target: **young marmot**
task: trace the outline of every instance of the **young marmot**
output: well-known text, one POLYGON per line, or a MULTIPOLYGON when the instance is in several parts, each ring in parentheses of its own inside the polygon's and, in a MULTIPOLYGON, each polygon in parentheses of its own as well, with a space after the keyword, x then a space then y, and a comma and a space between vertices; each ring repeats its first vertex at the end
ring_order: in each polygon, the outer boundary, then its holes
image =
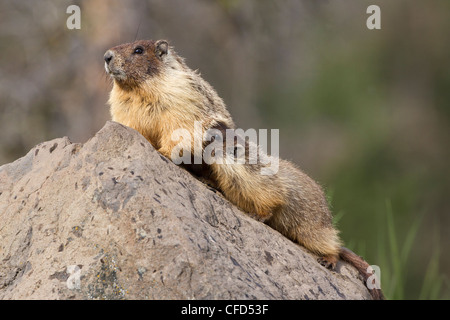
MULTIPOLYGON (((163 155, 172 160, 172 150, 181 142, 172 140, 172 133, 177 129, 186 129, 194 139, 202 139, 194 129, 194 122, 200 122, 204 130, 217 129, 222 132, 236 127, 223 101, 212 87, 197 72, 190 69, 183 60, 165 40, 141 40, 117 46, 107 51, 104 56, 106 72, 113 78, 113 88, 110 95, 109 101, 112 120, 133 128, 139 132, 163 155)), ((261 161, 256 163, 247 161, 243 164, 231 163, 201 165, 204 177, 223 193, 226 198, 244 211, 254 215, 293 241, 302 245, 320 257, 319 262, 329 268, 334 268, 340 257, 356 267, 365 280, 373 274, 367 272, 368 264, 358 256, 342 246, 338 234, 332 223, 332 217, 324 194, 320 186, 290 162, 279 159, 279 171, 272 175, 262 175, 260 169, 265 166, 261 161)), ((186 141, 185 150, 191 150, 192 155, 202 157, 202 148, 193 148, 193 141, 186 141)), ((371 289, 371 293, 374 298, 382 298, 381 290, 371 289)), ((248 151, 248 143, 239 146, 248 151)), ((248 160, 248 152, 244 152, 246 160, 248 160)))

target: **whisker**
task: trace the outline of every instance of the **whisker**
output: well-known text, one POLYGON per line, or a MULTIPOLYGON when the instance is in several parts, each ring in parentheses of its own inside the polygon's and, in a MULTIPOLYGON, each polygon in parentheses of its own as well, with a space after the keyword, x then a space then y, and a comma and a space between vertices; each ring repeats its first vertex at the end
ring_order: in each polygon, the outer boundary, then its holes
POLYGON ((143 15, 142 11, 143 12, 142 10, 141 15, 138 26, 135 36, 134 41, 136 41, 139 33, 140 27, 142 20, 142 13, 143 15))

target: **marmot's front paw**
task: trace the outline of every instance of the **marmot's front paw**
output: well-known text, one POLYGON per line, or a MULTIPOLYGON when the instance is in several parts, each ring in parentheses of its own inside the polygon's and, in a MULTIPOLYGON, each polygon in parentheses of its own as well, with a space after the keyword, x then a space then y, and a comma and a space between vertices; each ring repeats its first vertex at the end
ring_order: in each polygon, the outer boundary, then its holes
POLYGON ((247 215, 248 215, 254 219, 256 220, 264 223, 265 221, 269 220, 272 215, 270 212, 270 214, 260 215, 256 213, 248 213, 247 211, 247 215))

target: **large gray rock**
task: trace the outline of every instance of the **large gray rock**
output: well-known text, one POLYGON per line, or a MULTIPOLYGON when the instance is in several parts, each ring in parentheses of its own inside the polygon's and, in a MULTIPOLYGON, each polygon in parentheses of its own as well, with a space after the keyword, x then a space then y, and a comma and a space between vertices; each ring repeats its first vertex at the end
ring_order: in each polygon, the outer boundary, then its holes
POLYGON ((84 144, 71 143, 66 137, 39 144, 25 156, 12 163, 0 167, 0 299, 370 299, 370 295, 354 269, 342 264, 338 272, 331 272, 316 262, 316 257, 266 225, 247 216, 224 198, 162 156, 137 131, 109 121, 94 137, 84 144))

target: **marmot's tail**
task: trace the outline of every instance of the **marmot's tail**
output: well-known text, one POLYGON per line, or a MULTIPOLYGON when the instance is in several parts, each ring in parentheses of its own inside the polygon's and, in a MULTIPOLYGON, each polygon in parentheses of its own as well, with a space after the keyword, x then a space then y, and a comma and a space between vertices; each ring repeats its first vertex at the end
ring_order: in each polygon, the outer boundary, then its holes
POLYGON ((369 264, 359 256, 350 250, 342 246, 339 253, 340 258, 344 261, 347 262, 356 268, 363 278, 363 280, 367 287, 370 293, 374 300, 384 300, 385 298, 383 294, 381 289, 376 285, 379 285, 379 281, 375 278, 376 274, 368 272, 369 264), (370 281, 372 285, 368 285, 368 281, 369 277, 371 277, 370 281))

